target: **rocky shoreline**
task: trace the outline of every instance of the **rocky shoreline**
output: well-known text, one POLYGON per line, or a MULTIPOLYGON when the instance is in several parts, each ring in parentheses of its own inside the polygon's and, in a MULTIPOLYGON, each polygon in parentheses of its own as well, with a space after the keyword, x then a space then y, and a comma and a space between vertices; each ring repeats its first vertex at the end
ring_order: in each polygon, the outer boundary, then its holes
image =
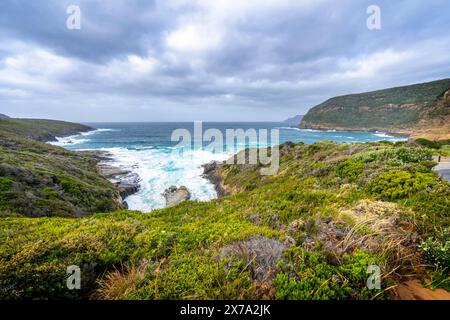
MULTIPOLYGON (((77 151, 78 153, 88 155, 94 157, 97 161, 97 169, 99 174, 114 184, 118 188, 120 196, 120 200, 124 208, 128 209, 126 198, 136 193, 140 190, 140 177, 135 173, 128 169, 114 165, 113 155, 107 151, 101 150, 91 150, 87 151, 77 151)), ((212 161, 202 165, 203 171, 202 177, 209 181, 213 185, 218 197, 219 198, 229 195, 230 193, 226 191, 223 185, 223 180, 219 170, 224 161, 212 161)), ((184 201, 190 200, 192 195, 191 194, 187 187, 182 185, 183 186, 171 186, 164 190, 162 194, 166 201, 166 207, 172 207, 184 201)))
POLYGON ((112 164, 113 160, 112 154, 106 151, 98 150, 93 150, 91 151, 78 151, 79 153, 86 154, 92 156, 96 158, 98 162, 97 167, 99 174, 114 184, 118 188, 122 203, 122 205, 128 210, 128 205, 125 199, 129 196, 134 194, 138 192, 140 188, 140 177, 136 174, 127 169, 116 166, 112 164))
POLYGON ((330 125, 322 124, 303 123, 299 124, 301 125, 295 126, 301 129, 305 129, 325 131, 348 132, 358 132, 379 133, 383 133, 390 136, 398 138, 405 138, 405 139, 410 137, 412 132, 407 129, 397 129, 379 128, 373 127, 369 128, 365 127, 342 127, 330 125))
POLYGON ((229 195, 229 192, 226 191, 223 185, 223 179, 220 173, 219 169, 220 167, 224 162, 216 161, 212 161, 203 165, 202 166, 204 171, 203 172, 202 177, 206 179, 211 183, 213 184, 217 193, 217 197, 220 198, 229 195))
MULTIPOLYGON (((111 182, 118 188, 121 199, 120 200, 125 209, 128 209, 128 205, 126 201, 126 198, 136 193, 140 190, 140 177, 128 169, 117 166, 113 164, 113 155, 107 151, 99 150, 93 150, 91 151, 78 151, 79 153, 92 156, 98 161, 97 165, 98 173, 111 182)), ((191 194, 185 186, 175 187, 177 186, 171 186, 162 193, 166 201, 166 207, 171 207, 176 205, 191 198, 191 194)))

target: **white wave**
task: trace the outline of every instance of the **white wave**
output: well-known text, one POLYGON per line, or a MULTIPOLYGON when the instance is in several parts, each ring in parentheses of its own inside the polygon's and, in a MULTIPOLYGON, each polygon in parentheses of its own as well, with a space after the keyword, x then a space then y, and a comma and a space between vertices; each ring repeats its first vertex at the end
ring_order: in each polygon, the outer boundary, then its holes
POLYGON ((138 210, 143 212, 147 212, 156 209, 165 207, 165 200, 162 194, 164 190, 173 185, 178 186, 185 185, 190 192, 192 200, 207 201, 217 197, 216 191, 211 183, 202 177, 203 171, 202 165, 213 160, 220 161, 227 160, 231 154, 223 153, 215 153, 203 150, 195 150, 182 153, 167 148, 161 149, 151 149, 131 150, 124 148, 105 148, 101 150, 107 151, 112 154, 114 161, 113 165, 129 169, 140 177, 140 190, 136 193, 126 198, 130 210, 138 210))
POLYGON ((328 130, 324 130, 310 129, 304 129, 296 127, 276 127, 277 129, 286 130, 291 130, 303 132, 337 132, 337 130, 332 129, 328 130))
POLYGON ((375 133, 374 135, 378 137, 387 138, 395 138, 392 136, 388 135, 385 133, 375 133))
POLYGON ((378 137, 383 138, 385 139, 393 142, 398 141, 406 141, 409 140, 405 137, 398 137, 392 136, 382 132, 377 132, 373 134, 378 137))
POLYGON ((81 133, 78 135, 85 136, 89 136, 102 132, 109 132, 120 131, 117 129, 101 128, 99 129, 97 129, 86 132, 81 133))
POLYGON ((103 132, 118 131, 115 129, 109 129, 105 128, 103 129, 99 129, 93 130, 86 132, 78 133, 78 134, 65 137, 56 137, 57 141, 53 141, 47 142, 50 144, 61 147, 70 146, 76 145, 90 141, 91 140, 84 137, 88 137, 94 135, 98 133, 103 132))
POLYGON ((277 129, 286 130, 290 130, 304 132, 323 132, 322 130, 308 129, 303 129, 296 127, 288 127, 285 126, 281 127, 274 127, 277 129))
POLYGON ((75 136, 61 137, 56 137, 57 141, 54 141, 48 142, 49 144, 62 147, 80 144, 83 143, 90 141, 89 139, 83 139, 79 137, 82 135, 73 135, 75 136))

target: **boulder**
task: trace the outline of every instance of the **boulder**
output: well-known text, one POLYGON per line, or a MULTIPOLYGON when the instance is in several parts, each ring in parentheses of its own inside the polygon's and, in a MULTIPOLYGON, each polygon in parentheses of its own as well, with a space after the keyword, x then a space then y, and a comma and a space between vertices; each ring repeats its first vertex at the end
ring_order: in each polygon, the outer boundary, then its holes
POLYGON ((172 186, 170 187, 164 191, 163 196, 165 197, 166 203, 166 207, 171 207, 191 198, 191 194, 185 186, 180 186, 178 189, 176 186, 172 186))

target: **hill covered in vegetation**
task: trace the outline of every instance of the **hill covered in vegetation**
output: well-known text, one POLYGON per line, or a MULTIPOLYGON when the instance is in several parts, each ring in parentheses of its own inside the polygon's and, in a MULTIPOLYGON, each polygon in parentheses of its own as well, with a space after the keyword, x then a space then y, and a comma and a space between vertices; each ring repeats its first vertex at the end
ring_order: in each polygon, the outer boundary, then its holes
POLYGON ((426 138, 432 140, 450 139, 450 79, 436 81, 358 94, 353 94, 332 98, 313 108, 305 115, 300 124, 300 128, 321 129, 383 131, 407 134, 417 138, 426 138))
POLYGON ((145 213, 126 211, 98 214, 80 219, 8 217, 0 218, 0 297, 4 299, 55 298, 152 299, 263 299, 381 299, 395 297, 395 286, 411 276, 430 280, 428 286, 449 288, 449 270, 450 184, 440 179, 432 170, 430 149, 399 143, 339 143, 323 142, 311 145, 287 143, 281 146, 280 170, 276 175, 260 177, 259 166, 219 165, 214 171, 231 195, 208 202, 187 201, 173 207, 145 213), (68 290, 66 286, 66 270, 68 265, 78 265, 82 270, 82 285, 80 290, 68 290), (371 290, 366 287, 368 265, 380 266, 383 286, 371 290))
POLYGON ((82 132, 86 132, 94 129, 85 125, 69 122, 52 120, 30 119, 0 118, 0 130, 6 133, 12 133, 24 137, 39 141, 47 142, 48 141, 56 141, 56 137, 61 137, 73 135, 82 132))
POLYGON ((42 216, 56 216, 77 217, 89 215, 98 212, 106 212, 123 208, 119 194, 116 187, 97 173, 97 160, 89 155, 83 155, 37 141, 29 139, 46 140, 52 137, 73 134, 78 130, 87 131, 88 127, 70 123, 46 120, 12 120, 0 120, 0 216, 17 214, 31 217, 42 216))

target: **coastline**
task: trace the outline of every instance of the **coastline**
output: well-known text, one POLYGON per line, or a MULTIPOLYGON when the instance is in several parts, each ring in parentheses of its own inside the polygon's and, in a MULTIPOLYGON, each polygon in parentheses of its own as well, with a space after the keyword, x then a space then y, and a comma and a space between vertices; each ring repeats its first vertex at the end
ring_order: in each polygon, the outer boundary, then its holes
POLYGON ((140 181, 140 177, 135 173, 130 170, 123 168, 114 165, 114 159, 112 154, 107 151, 101 150, 81 150, 76 152, 82 154, 93 156, 98 161, 97 166, 97 172, 106 179, 112 183, 118 188, 122 203, 126 210, 128 208, 128 204, 126 198, 138 192, 141 188, 140 181))
MULTIPOLYGON (((110 131, 117 131, 117 129, 105 128, 98 129, 92 128, 92 130, 75 134, 56 137, 56 141, 48 141, 48 143, 73 151, 94 156, 97 160, 98 173, 106 179, 113 183, 119 190, 124 207, 144 212, 148 212, 160 208, 164 208, 164 204, 158 202, 162 201, 165 191, 173 186, 178 187, 185 186, 193 196, 193 200, 207 201, 229 195, 234 190, 228 190, 223 184, 220 167, 224 159, 210 156, 200 155, 194 156, 199 158, 196 164, 196 185, 190 184, 188 179, 192 178, 192 174, 179 178, 163 180, 152 186, 147 186, 147 181, 155 181, 159 176, 153 172, 149 177, 147 170, 164 170, 159 174, 170 174, 166 170, 171 168, 152 167, 161 155, 150 152, 151 148, 145 148, 137 153, 135 149, 131 151, 124 148, 109 147, 101 148, 97 146, 91 148, 88 141, 96 139, 87 138, 97 132, 110 131), (200 182, 201 188, 208 186, 210 194, 206 196, 202 194, 198 196, 195 189, 199 184, 199 179, 204 182, 200 182), (152 204, 144 203, 151 198, 152 204), (80 148, 76 149, 78 144, 80 148)), ((371 131, 381 139, 395 137, 380 131, 371 131)), ((306 129, 306 131, 313 130, 324 132, 339 132, 333 129, 322 130, 314 129, 306 129)), ((167 158, 159 160, 170 162, 176 160, 167 158)), ((176 165, 184 165, 186 159, 176 165)), ((297 127, 289 126, 293 129, 302 130, 297 127)))
MULTIPOLYGON (((128 209, 128 205, 126 198, 138 192, 141 188, 140 181, 140 177, 135 173, 128 169, 122 168, 120 166, 114 165, 114 156, 110 152, 103 150, 69 150, 79 154, 88 155, 94 158, 97 162, 97 173, 115 185, 119 192, 120 198, 119 200, 125 209, 128 209)), ((55 139, 46 141, 46 143, 66 149, 64 146, 74 144, 70 143, 70 138, 79 136, 84 134, 88 135, 96 132, 100 132, 103 130, 89 127, 90 129, 85 131, 71 132, 65 135, 52 136, 55 139), (69 140, 66 144, 63 139, 69 139, 69 140)))
POLYGON ((395 137, 407 139, 411 137, 412 132, 404 130, 394 130, 383 128, 354 128, 340 127, 321 125, 305 125, 299 124, 296 128, 302 129, 324 131, 347 132, 361 132, 374 133, 385 134, 391 137, 395 137))

